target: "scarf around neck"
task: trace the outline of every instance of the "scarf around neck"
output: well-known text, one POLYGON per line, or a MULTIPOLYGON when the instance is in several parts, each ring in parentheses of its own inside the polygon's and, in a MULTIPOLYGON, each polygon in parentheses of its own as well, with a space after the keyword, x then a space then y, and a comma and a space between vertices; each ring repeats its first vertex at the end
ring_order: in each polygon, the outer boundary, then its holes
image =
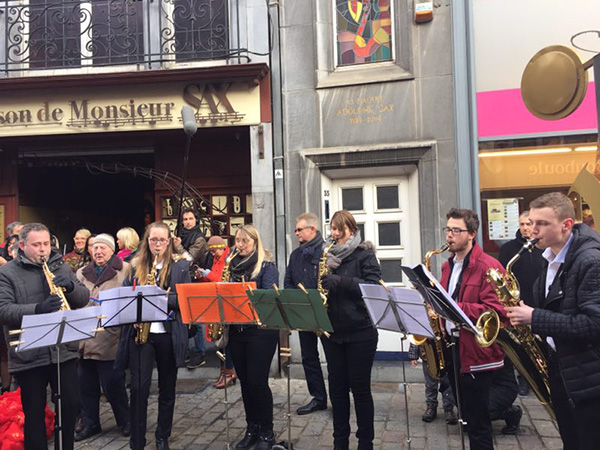
POLYGON ((231 262, 230 269, 231 277, 230 281, 235 282, 248 281, 252 278, 252 273, 258 261, 258 253, 255 251, 249 255, 245 256, 237 255, 231 262))
POLYGON ((347 241, 343 244, 338 245, 334 245, 330 250, 327 256, 327 266, 331 269, 337 269, 341 264, 343 260, 354 252, 361 242, 361 237, 360 230, 357 230, 354 234, 349 237, 347 241))

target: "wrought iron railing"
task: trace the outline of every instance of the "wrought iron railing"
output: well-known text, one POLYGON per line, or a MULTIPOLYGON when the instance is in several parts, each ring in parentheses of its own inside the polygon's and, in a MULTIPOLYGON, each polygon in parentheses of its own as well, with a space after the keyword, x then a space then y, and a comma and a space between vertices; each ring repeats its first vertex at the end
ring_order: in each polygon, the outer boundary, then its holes
POLYGON ((245 50, 239 44, 239 13, 238 0, 0 0, 0 40, 0 70, 6 72, 34 70, 106 66, 126 64, 144 64, 154 68, 168 62, 198 61, 236 58, 241 63, 245 50))

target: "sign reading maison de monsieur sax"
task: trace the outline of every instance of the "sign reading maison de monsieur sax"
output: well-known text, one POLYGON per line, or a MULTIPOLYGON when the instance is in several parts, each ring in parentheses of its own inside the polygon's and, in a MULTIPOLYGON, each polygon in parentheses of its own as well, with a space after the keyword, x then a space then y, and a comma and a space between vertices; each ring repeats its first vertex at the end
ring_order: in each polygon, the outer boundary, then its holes
POLYGON ((246 84, 161 83, 129 86, 105 87, 20 91, 4 93, 0 102, 0 136, 36 135, 112 131, 155 130, 180 128, 182 124, 180 113, 182 106, 189 105, 194 109, 197 123, 201 127, 236 126, 258 124, 260 120, 260 96, 258 87, 250 87, 246 84))

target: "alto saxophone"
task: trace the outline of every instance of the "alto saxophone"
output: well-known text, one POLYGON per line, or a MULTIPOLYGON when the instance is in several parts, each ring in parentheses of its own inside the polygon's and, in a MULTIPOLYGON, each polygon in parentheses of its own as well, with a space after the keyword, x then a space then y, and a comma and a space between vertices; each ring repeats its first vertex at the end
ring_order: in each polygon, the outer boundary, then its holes
MULTIPOLYGON (((427 367, 430 374, 433 378, 438 380, 443 377, 446 366, 444 352, 445 339, 439 317, 428 302, 425 302, 425 306, 430 325, 434 333, 435 338, 431 339, 422 336, 416 335, 409 336, 409 341, 415 345, 419 346, 421 350, 421 358, 428 363, 427 367)), ((433 249, 427 252, 424 258, 424 263, 427 269, 431 271, 430 259, 434 255, 440 254, 446 251, 450 247, 446 244, 438 250, 433 249)))
MULTIPOLYGON (((220 323, 211 323, 207 325, 207 334, 210 340, 214 342, 218 340, 223 336, 224 330, 224 325, 220 323)), ((226 259, 222 274, 221 281, 224 282, 229 282, 231 277, 230 266, 231 262, 239 253, 239 249, 235 248, 230 255, 226 259)))
POLYGON ((59 310, 72 310, 66 298, 64 288, 57 286, 54 282, 55 275, 51 272, 47 263, 47 258, 43 256, 40 259, 42 264, 42 268, 48 285, 50 290, 50 295, 57 295, 61 300, 61 305, 59 310))
POLYGON ((322 282, 323 277, 328 274, 329 270, 327 263, 327 258, 328 254, 332 247, 336 244, 336 240, 332 240, 328 245, 324 247, 322 255, 319 262, 318 270, 317 289, 321 297, 324 306, 327 307, 328 305, 328 290, 323 287, 322 282))
MULTIPOLYGON (((139 323, 138 326, 136 335, 135 340, 135 344, 142 345, 146 343, 148 339, 151 323, 139 323)), ((159 252, 156 252, 150 272, 147 276, 146 285, 156 285, 157 273, 157 268, 159 252)))
MULTIPOLYGON (((507 328, 501 328, 496 340, 513 363, 521 375, 528 381, 536 396, 554 419, 555 413, 552 407, 549 384, 548 365, 545 357, 541 350, 539 345, 529 326, 524 325, 507 328)), ((518 281, 512 272, 512 266, 526 251, 530 251, 538 240, 535 239, 527 242, 511 260, 506 264, 506 273, 504 277, 497 269, 489 268, 486 274, 487 281, 492 285, 501 303, 506 307, 518 306, 520 301, 520 289, 518 281)))

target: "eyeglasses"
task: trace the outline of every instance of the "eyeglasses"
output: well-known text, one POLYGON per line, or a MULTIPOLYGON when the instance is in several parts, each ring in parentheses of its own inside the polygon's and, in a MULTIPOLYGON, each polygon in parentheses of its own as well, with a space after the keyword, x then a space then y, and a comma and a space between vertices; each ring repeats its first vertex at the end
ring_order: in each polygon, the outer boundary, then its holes
POLYGON ((293 231, 296 233, 299 233, 303 231, 304 229, 311 228, 310 226, 306 226, 308 227, 297 228, 293 231))
POLYGON ((444 234, 452 233, 452 235, 457 236, 461 234, 462 232, 466 232, 468 231, 467 229, 453 228, 445 227, 441 230, 445 233, 444 234))
POLYGON ((153 244, 166 244, 169 240, 170 239, 159 238, 149 238, 149 242, 153 244))

